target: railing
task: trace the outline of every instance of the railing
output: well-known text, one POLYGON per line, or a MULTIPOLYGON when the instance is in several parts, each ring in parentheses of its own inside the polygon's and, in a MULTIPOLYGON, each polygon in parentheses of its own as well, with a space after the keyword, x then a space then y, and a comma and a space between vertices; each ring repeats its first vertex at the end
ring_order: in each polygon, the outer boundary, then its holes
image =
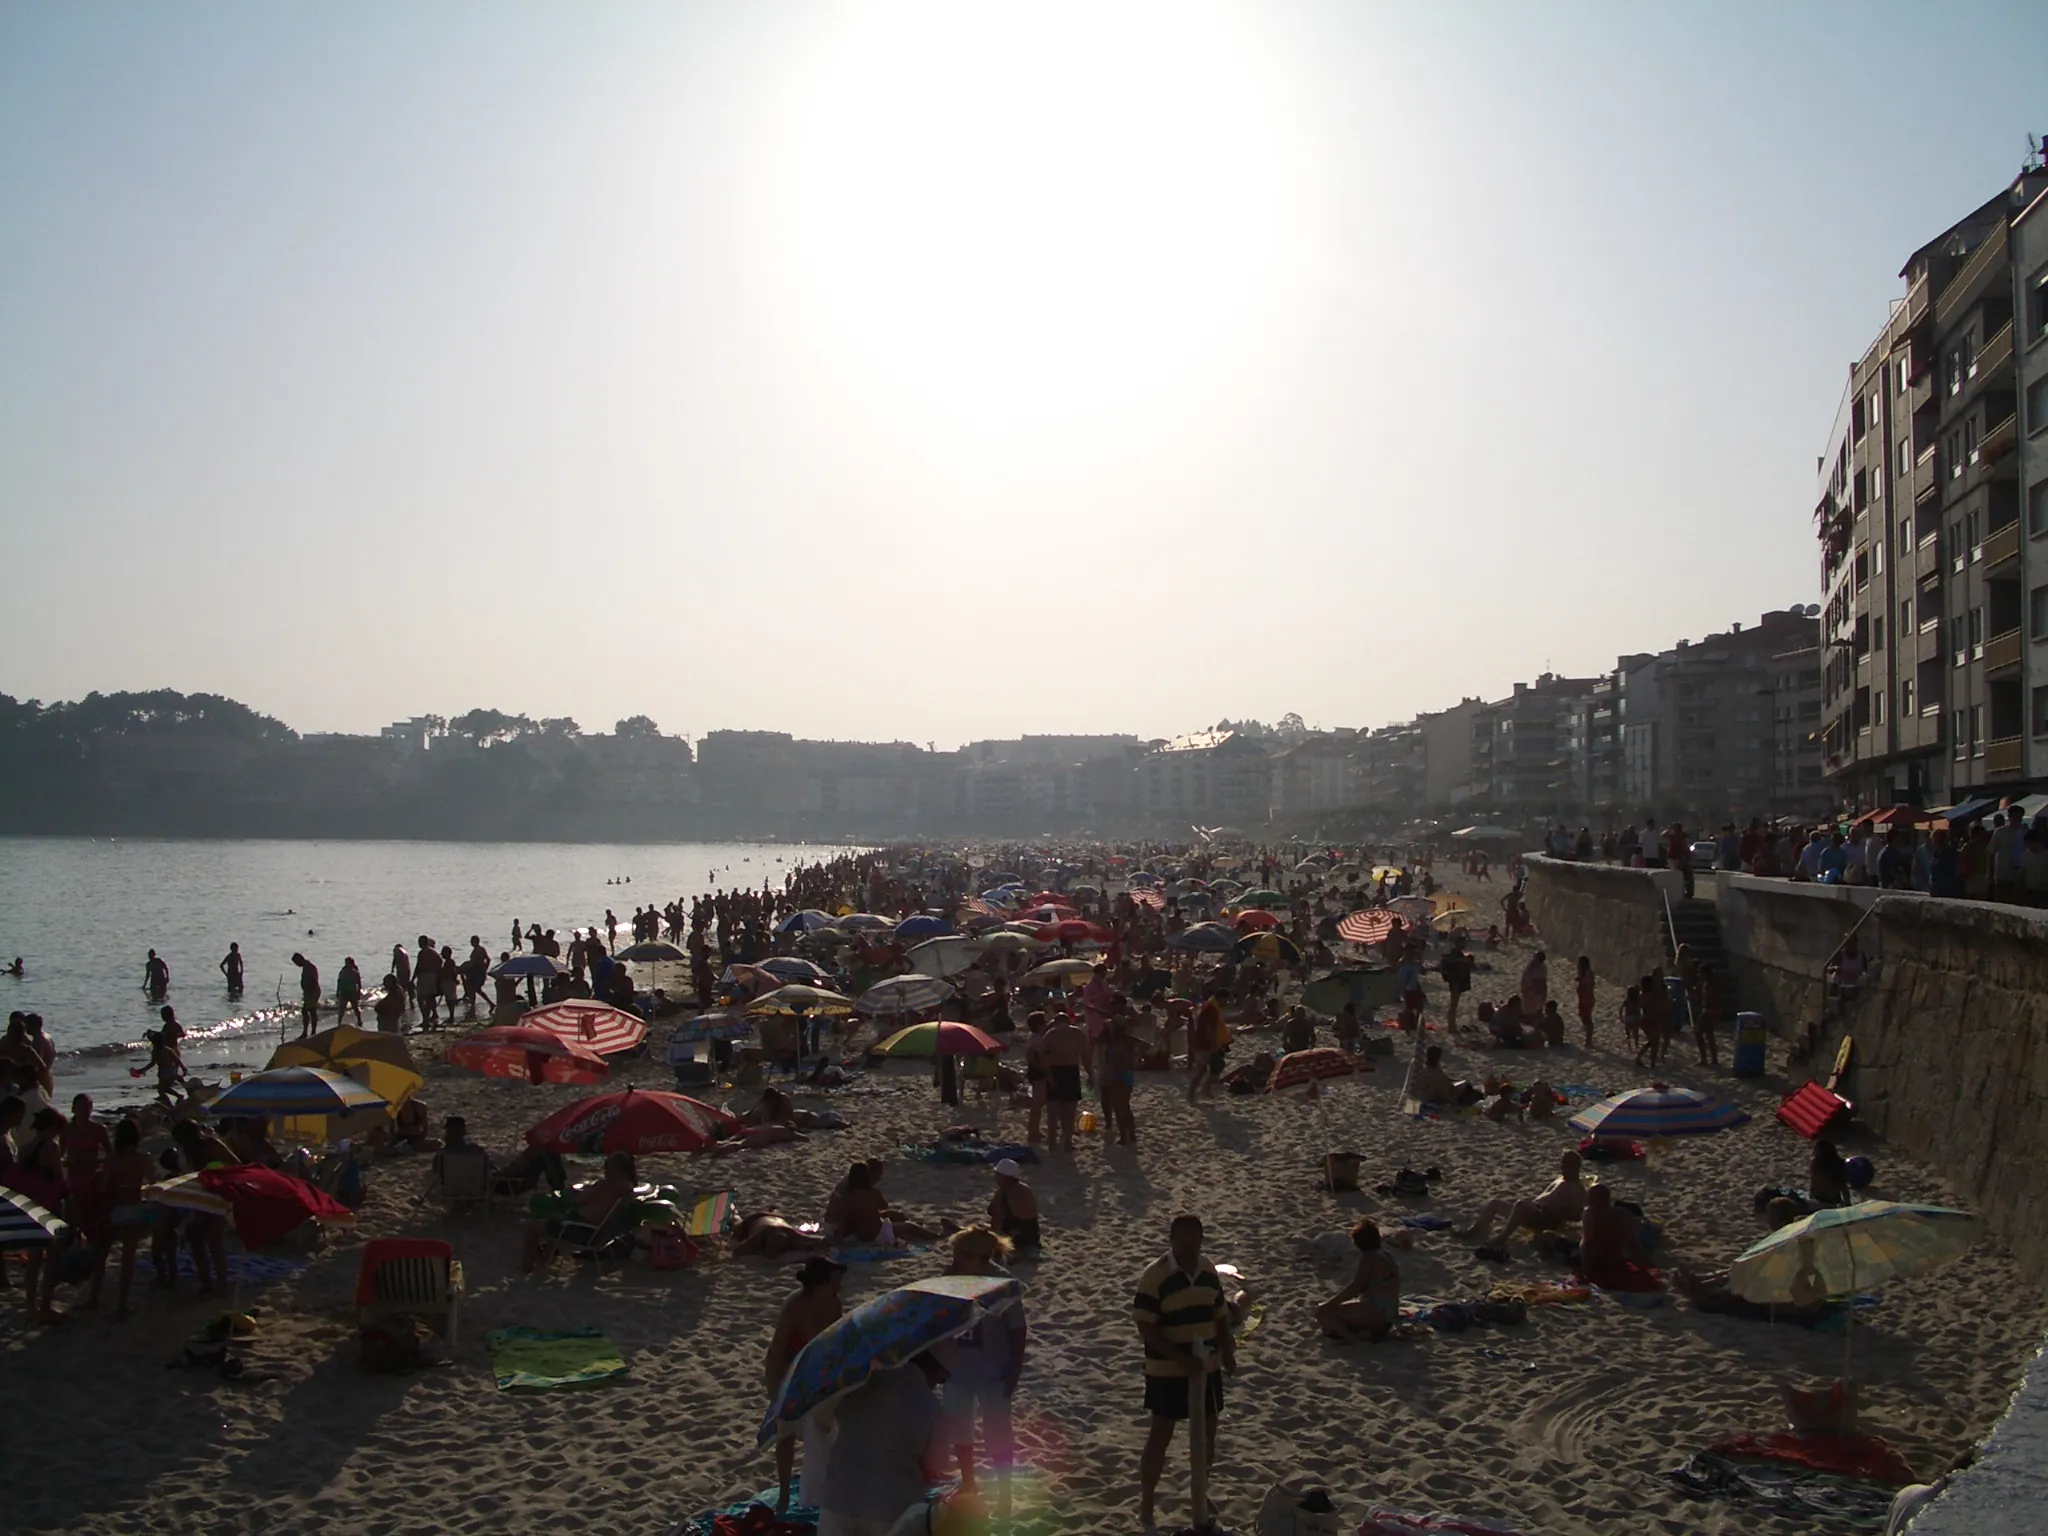
POLYGON ((1973 291, 1974 285, 2005 257, 2007 249, 2007 234, 2004 224, 1998 224, 1969 256, 1961 269, 1945 287, 1935 307, 1936 324, 1944 328, 1978 296, 1973 291))
POLYGON ((2008 321, 2000 330, 1987 340, 1971 364, 1971 378, 1987 378, 2010 365, 2013 352, 2013 335, 2012 322, 2008 321))
POLYGON ((2023 768, 2023 737, 2014 736, 1990 741, 1986 744, 1986 775, 2003 774, 2017 774, 2023 768))
POLYGON ((1994 568, 2018 556, 2020 544, 2019 523, 2016 519, 2003 527, 1993 531, 1986 539, 1983 546, 1983 559, 1987 569, 1994 568))
POLYGON ((2017 415, 2016 411, 1989 426, 1977 449, 1978 462, 1987 465, 1993 463, 2011 451, 2017 444, 2017 415))
POLYGON ((1919 455, 1915 462, 1912 479, 1912 496, 1916 503, 1929 497, 1939 486, 1939 453, 1931 446, 1919 455))
POLYGON ((2020 663, 2022 651, 2022 632, 2017 626, 1990 638, 1984 646, 1984 665, 1987 673, 1994 672, 2020 663))

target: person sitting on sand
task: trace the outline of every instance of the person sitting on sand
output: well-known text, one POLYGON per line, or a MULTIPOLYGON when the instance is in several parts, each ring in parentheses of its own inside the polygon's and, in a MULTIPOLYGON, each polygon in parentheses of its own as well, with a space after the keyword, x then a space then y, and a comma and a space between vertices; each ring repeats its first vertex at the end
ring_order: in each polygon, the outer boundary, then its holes
POLYGON ((553 1261, 560 1233, 571 1220, 597 1229, 608 1222, 633 1193, 638 1179, 632 1155, 620 1152, 608 1155, 601 1178, 558 1195, 539 1196, 529 1204, 529 1218, 522 1227, 522 1272, 530 1273, 541 1263, 553 1261))
POLYGON ((432 1152, 440 1149, 441 1141, 431 1135, 430 1113, 425 1103, 416 1096, 405 1101, 394 1117, 390 1131, 381 1139, 374 1133, 367 1139, 381 1150, 413 1152, 432 1152))
POLYGON ((1036 1193, 1024 1179, 1021 1167, 1014 1159, 1004 1158, 993 1165, 996 1187, 988 1206, 989 1228, 1016 1249, 1034 1253, 1041 1248, 1040 1213, 1036 1193))
POLYGON ((1484 1243, 1494 1220, 1505 1219, 1498 1237, 1503 1241, 1519 1227, 1526 1226, 1537 1232, 1555 1231, 1581 1219, 1586 1206, 1586 1190, 1581 1181, 1581 1157, 1576 1151, 1565 1151, 1559 1160, 1560 1175, 1535 1199, 1496 1198, 1485 1205, 1470 1226, 1457 1234, 1462 1238, 1478 1238, 1484 1243))
POLYGON ((1821 1139, 1816 1141, 1811 1160, 1808 1184, 1809 1199, 1815 1208, 1836 1207, 1848 1204, 1850 1196, 1846 1163, 1831 1140, 1821 1139))
POLYGON ((843 1238, 869 1245, 888 1247, 936 1240, 941 1234, 890 1207, 879 1186, 884 1161, 878 1158, 854 1164, 847 1175, 840 1233, 843 1238))
POLYGON ((820 1253, 827 1245, 827 1239, 820 1234, 803 1232, 778 1213, 768 1211, 747 1214, 733 1228, 731 1252, 734 1256, 752 1256, 775 1260, 794 1253, 820 1253))
POLYGON ((1527 1094, 1526 1113, 1531 1120, 1549 1120, 1553 1118, 1558 1101, 1556 1090, 1548 1081, 1540 1078, 1530 1086, 1527 1094))
POLYGON ((1416 1072, 1412 1086, 1412 1096, 1418 1103, 1448 1105, 1460 1102, 1461 1088, 1441 1067, 1442 1047, 1433 1045, 1426 1048, 1423 1065, 1416 1072))
POLYGON ((1640 1219, 1634 1212, 1615 1206, 1612 1188, 1602 1182, 1586 1191, 1580 1238, 1581 1248, 1578 1275, 1588 1284, 1615 1291, 1651 1292, 1664 1289, 1660 1275, 1648 1266, 1639 1240, 1640 1219))
POLYGON ((1315 1021, 1303 1006, 1296 1005, 1289 1012, 1281 1031, 1283 1051, 1288 1053, 1315 1048, 1316 1043, 1315 1021))
POLYGON ((1316 1321, 1325 1333, 1347 1340, 1363 1337, 1373 1342, 1384 1340, 1399 1320, 1400 1278, 1397 1262, 1383 1250, 1381 1234, 1376 1222, 1368 1217, 1358 1222, 1349 1235, 1360 1256, 1353 1277, 1344 1288, 1315 1308, 1316 1321))

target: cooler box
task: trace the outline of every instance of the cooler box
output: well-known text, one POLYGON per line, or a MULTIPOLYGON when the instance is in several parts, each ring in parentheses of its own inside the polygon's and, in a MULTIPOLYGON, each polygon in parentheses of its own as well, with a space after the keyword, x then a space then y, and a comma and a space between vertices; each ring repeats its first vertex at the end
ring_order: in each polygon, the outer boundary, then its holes
POLYGON ((1737 1014, 1732 1070, 1736 1076, 1752 1077, 1764 1075, 1766 1060, 1767 1033, 1763 1016, 1756 1012, 1742 1012, 1737 1014))

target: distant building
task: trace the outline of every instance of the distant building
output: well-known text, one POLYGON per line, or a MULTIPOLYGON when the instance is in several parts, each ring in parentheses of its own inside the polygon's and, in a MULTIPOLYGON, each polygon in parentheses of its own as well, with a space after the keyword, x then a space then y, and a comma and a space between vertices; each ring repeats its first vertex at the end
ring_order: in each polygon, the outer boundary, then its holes
POLYGON ((1468 803, 1485 780, 1479 772, 1474 741, 1485 740, 1490 758, 1491 718, 1485 702, 1470 696, 1456 705, 1441 711, 1418 715, 1413 723, 1423 739, 1424 775, 1423 805, 1427 811, 1442 811, 1468 803))
POLYGON ((1822 713, 1820 653, 1815 645, 1771 657, 1776 680, 1772 700, 1774 778, 1770 806, 1772 815, 1806 819, 1824 818, 1836 807, 1837 795, 1824 776, 1820 744, 1822 713))
POLYGON ((1194 732, 1159 744, 1142 758, 1137 768, 1136 812, 1147 820, 1246 827, 1267 821, 1272 797, 1270 760, 1265 747, 1237 731, 1194 732))

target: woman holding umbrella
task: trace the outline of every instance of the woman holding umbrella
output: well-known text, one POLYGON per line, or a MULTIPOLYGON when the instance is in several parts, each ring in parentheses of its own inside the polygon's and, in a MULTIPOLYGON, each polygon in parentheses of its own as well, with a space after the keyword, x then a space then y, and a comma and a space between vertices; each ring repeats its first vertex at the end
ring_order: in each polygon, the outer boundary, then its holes
MULTIPOLYGON (((771 1403, 779 1394, 791 1364, 805 1345, 844 1315, 840 1284, 847 1267, 822 1255, 812 1255, 797 1272, 799 1291, 785 1302, 779 1314, 764 1363, 766 1386, 771 1403)), ((808 1419, 802 1437, 805 1443, 805 1477, 801 1504, 815 1508, 820 1503, 829 1439, 808 1419)), ((797 1437, 777 1441, 776 1456, 779 1484, 778 1515, 790 1506, 797 1437)))

